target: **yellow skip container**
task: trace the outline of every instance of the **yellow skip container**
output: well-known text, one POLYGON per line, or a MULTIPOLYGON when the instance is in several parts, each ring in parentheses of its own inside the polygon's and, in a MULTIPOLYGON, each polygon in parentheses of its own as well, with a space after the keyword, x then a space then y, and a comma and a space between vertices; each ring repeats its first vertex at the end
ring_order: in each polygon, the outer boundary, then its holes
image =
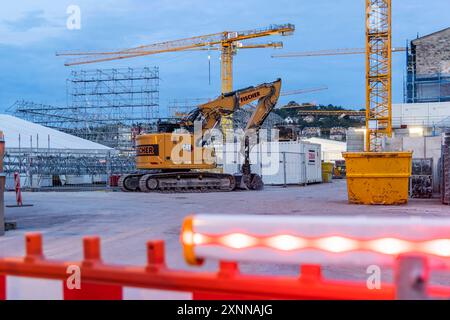
POLYGON ((409 179, 411 175, 412 165, 412 152, 381 152, 377 153, 359 152, 357 153, 343 153, 346 163, 348 198, 350 203, 355 204, 378 205, 395 205, 406 204, 408 200, 409 179))
POLYGON ((332 181, 332 176, 334 164, 332 163, 327 162, 323 162, 322 165, 322 177, 323 183, 331 183, 332 181))

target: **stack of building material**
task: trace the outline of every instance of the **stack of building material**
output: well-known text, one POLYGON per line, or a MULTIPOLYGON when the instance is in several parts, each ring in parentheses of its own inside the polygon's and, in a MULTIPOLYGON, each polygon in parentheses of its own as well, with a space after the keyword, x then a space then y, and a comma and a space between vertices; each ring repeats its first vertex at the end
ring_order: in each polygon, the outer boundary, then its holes
POLYGON ((410 186, 411 190, 410 196, 413 198, 431 198, 433 195, 433 158, 427 159, 413 159, 412 164, 412 173, 410 186))
POLYGON ((442 200, 443 204, 450 205, 450 129, 447 129, 443 135, 442 152, 442 158, 441 156, 442 162, 442 200))
POLYGON ((365 131, 361 129, 349 128, 347 131, 346 141, 347 143, 347 152, 363 152, 364 150, 365 138, 365 131))

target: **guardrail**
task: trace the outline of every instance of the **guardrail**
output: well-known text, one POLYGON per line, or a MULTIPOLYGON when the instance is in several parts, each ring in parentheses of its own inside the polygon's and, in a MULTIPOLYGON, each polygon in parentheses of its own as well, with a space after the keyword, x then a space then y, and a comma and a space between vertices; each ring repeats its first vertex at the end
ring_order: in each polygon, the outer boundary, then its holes
POLYGON ((340 281, 327 280, 321 277, 321 267, 317 265, 301 265, 299 276, 268 276, 240 274, 237 261, 220 261, 218 272, 200 272, 172 270, 166 266, 164 241, 147 241, 147 264, 142 266, 113 265, 104 263, 101 258, 100 237, 86 237, 83 241, 84 257, 82 261, 76 262, 48 260, 44 257, 41 233, 26 234, 26 255, 20 258, 0 258, 0 299, 48 299, 87 300, 91 299, 104 300, 139 299, 204 300, 253 299, 374 299, 417 298, 426 292, 427 297, 450 297, 450 287, 428 287, 422 272, 427 272, 426 261, 402 257, 398 259, 398 269, 404 276, 399 278, 396 284, 383 283, 379 289, 370 290, 364 282, 340 281), (418 274, 417 263, 421 266, 418 274))

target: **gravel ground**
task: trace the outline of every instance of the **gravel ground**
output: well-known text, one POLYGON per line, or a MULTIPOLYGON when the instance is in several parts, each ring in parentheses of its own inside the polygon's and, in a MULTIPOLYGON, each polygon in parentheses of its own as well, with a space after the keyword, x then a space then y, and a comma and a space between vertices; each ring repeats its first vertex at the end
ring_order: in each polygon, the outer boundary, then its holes
MULTIPOLYGON (((382 216, 430 216, 450 218, 450 211, 448 207, 441 205, 438 199, 424 200, 411 200, 409 204, 404 206, 356 206, 347 204, 346 182, 337 180, 330 184, 321 184, 304 187, 266 187, 264 191, 256 192, 213 193, 201 194, 152 194, 109 192, 100 191, 92 192, 57 192, 23 193, 24 203, 33 204, 33 207, 13 208, 6 208, 6 219, 16 221, 18 225, 17 230, 7 232, 5 236, 0 238, 0 256, 21 256, 24 252, 24 233, 38 231, 44 234, 44 250, 47 257, 68 260, 80 260, 82 255, 81 237, 88 235, 99 235, 102 239, 102 255, 106 262, 125 264, 144 264, 146 260, 145 255, 145 244, 147 240, 165 239, 168 265, 173 268, 190 269, 183 261, 179 239, 180 227, 184 217, 192 213, 213 214, 230 214, 285 215, 294 216, 307 215, 352 216, 359 215, 382 216)), ((348 279, 367 279, 366 268, 324 266, 324 275, 331 278, 348 279)), ((298 267, 277 265, 242 264, 242 272, 255 272, 267 274, 294 274, 298 272, 298 267)), ((434 277, 438 283, 450 284, 449 277, 438 274, 434 277)), ((14 193, 5 193, 6 204, 14 204, 14 193)), ((215 262, 209 262, 202 269, 214 270, 218 267, 215 262)), ((383 271, 383 280, 390 280, 392 273, 388 269, 383 271)))

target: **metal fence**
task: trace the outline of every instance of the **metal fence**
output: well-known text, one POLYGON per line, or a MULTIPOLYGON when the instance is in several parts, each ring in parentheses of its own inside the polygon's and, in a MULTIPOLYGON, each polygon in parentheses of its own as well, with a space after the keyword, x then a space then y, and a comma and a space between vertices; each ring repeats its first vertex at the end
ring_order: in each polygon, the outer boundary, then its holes
POLYGON ((441 193, 442 203, 450 205, 450 129, 447 129, 443 135, 442 145, 441 168, 442 177, 441 180, 441 193))
MULTIPOLYGON (((14 173, 18 173, 20 177, 20 183, 23 190, 38 191, 87 191, 116 189, 119 176, 126 173, 137 172, 134 154, 120 155, 116 151, 74 150, 51 149, 43 150, 7 149, 4 158, 4 166, 6 178, 6 190, 14 190, 14 173)), ((252 170, 262 176, 267 185, 300 185, 321 182, 321 159, 323 155, 319 148, 308 145, 311 150, 306 148, 304 152, 292 152, 280 151, 272 154, 270 160, 273 164, 266 164, 259 152, 253 152, 252 170)), ((240 172, 243 158, 239 151, 233 151, 222 159, 218 159, 218 167, 228 173, 235 173, 240 172)))
POLYGON ((85 190, 102 189, 114 187, 120 174, 134 172, 136 171, 134 155, 121 155, 114 151, 72 150, 64 150, 52 149, 37 152, 30 150, 7 149, 4 158, 4 168, 6 176, 6 189, 10 190, 14 189, 14 173, 19 172, 22 188, 26 190, 40 191, 51 190, 49 191, 68 190, 85 190))

